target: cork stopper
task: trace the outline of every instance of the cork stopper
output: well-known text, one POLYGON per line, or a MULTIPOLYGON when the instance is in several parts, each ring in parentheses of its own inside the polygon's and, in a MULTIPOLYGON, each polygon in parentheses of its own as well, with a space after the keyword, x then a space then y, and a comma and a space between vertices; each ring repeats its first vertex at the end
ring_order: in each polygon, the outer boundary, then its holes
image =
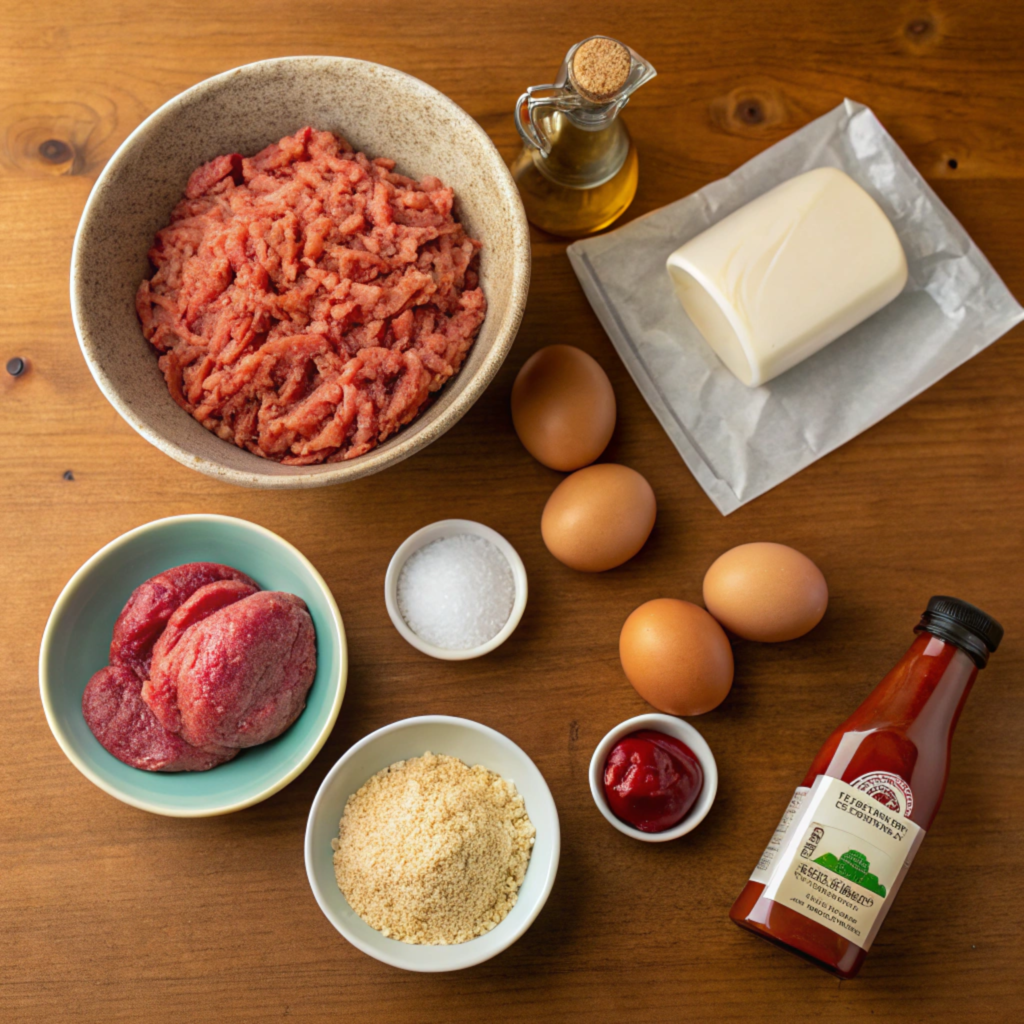
POLYGON ((598 103, 606 102, 626 84, 632 65, 630 51, 621 43, 608 37, 598 36, 584 41, 576 50, 572 62, 572 80, 577 89, 585 98, 598 103))

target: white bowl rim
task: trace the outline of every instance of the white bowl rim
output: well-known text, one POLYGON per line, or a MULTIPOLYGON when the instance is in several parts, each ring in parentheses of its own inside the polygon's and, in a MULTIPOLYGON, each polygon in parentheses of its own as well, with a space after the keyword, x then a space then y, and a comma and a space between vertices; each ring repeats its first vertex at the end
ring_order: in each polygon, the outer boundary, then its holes
POLYGON ((106 163, 90 190, 74 235, 69 277, 71 316, 80 349, 96 385, 125 422, 149 443, 181 464, 216 479, 251 488, 272 489, 309 489, 355 480, 401 462, 441 437, 462 418, 482 395, 498 373, 513 344, 524 314, 532 270, 532 259, 529 224, 515 184, 500 152, 480 123, 448 96, 422 79, 387 65, 340 55, 299 54, 250 62, 198 81, 160 105, 128 134, 106 163), (510 273, 522 281, 522 301, 499 329, 492 351, 476 371, 477 389, 467 386, 447 410, 448 415, 413 433, 400 432, 393 436, 406 439, 407 446, 372 450, 353 460, 336 463, 331 470, 285 475, 266 474, 257 467, 243 471, 199 457, 136 417, 130 403, 122 398, 84 338, 81 323, 79 286, 80 246, 86 225, 108 181, 118 168, 119 160, 149 128, 171 115, 199 91, 218 85, 237 75, 254 69, 310 61, 325 61, 366 66, 407 79, 460 120, 490 149, 504 171, 499 180, 505 191, 519 202, 512 203, 514 225, 520 244, 514 246, 510 273))
POLYGON ((707 815, 716 797, 718 784, 717 764, 710 747, 696 728, 688 722, 678 717, 659 713, 647 713, 626 720, 609 731, 598 744, 592 756, 589 768, 589 779, 591 794, 598 809, 607 821, 620 832, 635 839, 646 842, 666 842, 687 834, 697 827, 707 815), (607 803, 603 789, 603 771, 608 755, 615 743, 626 735, 644 729, 655 730, 674 737, 685 743, 699 760, 704 774, 703 787, 695 804, 681 822, 672 828, 656 833, 648 833, 634 828, 614 815, 607 803))
MULTIPOLYGON (((317 903, 327 919, 348 942, 367 955, 398 969, 422 973, 443 973, 468 968, 484 962, 505 951, 527 932, 545 905, 553 889, 560 861, 561 833, 557 807, 543 774, 526 752, 505 735, 490 727, 470 719, 445 715, 424 715, 403 719, 383 726, 354 743, 339 759, 326 775, 315 796, 308 816, 304 844, 304 855, 307 878, 317 903), (413 967, 364 942, 333 916, 317 883, 314 869, 313 826, 321 810, 321 802, 329 783, 342 769, 352 756, 369 746, 382 736, 410 727, 431 724, 453 725, 476 731, 498 745, 509 749, 533 766, 542 785, 542 792, 550 806, 552 822, 552 849, 551 864, 542 891, 522 922, 493 950, 477 955, 468 954, 463 961, 454 966, 426 967, 413 967)), ((475 939, 442 948, 455 951, 470 950, 475 939)), ((418 947, 414 944, 397 943, 407 949, 438 947, 418 947)), ((486 935, 491 936, 506 923, 507 918, 486 935)))
POLYGON ((476 521, 463 519, 446 519, 431 523, 415 531, 400 544, 390 560, 385 578, 385 603, 392 622, 402 637, 415 648, 438 660, 460 661, 480 657, 497 648, 507 640, 518 626, 526 607, 528 595, 528 579, 524 563, 516 550, 504 536, 492 528, 476 521), (508 561, 513 576, 515 591, 513 606, 508 619, 500 631, 488 641, 475 647, 462 649, 447 649, 429 643, 412 630, 402 615, 397 600, 397 586, 404 563, 417 551, 434 541, 459 534, 470 534, 486 538, 499 549, 508 561))
POLYGON ((72 576, 62 589, 49 615, 41 640, 38 672, 41 698, 48 725, 59 746, 74 766, 97 787, 122 802, 148 812, 170 817, 189 818, 213 817, 234 812, 262 802, 285 787, 305 770, 323 746, 336 723, 347 685, 348 665, 347 638, 338 606, 329 587, 311 562, 293 545, 266 527, 241 518, 216 514, 196 513, 165 517, 143 524, 118 536, 96 551, 72 576), (57 622, 74 592, 96 564, 136 537, 171 523, 184 521, 205 522, 227 522, 267 536, 288 549, 306 569, 324 593, 339 643, 340 679, 328 718, 301 761, 278 780, 251 797, 199 811, 171 807, 125 794, 96 773, 85 759, 79 757, 63 729, 50 700, 47 685, 49 674, 49 652, 57 622))

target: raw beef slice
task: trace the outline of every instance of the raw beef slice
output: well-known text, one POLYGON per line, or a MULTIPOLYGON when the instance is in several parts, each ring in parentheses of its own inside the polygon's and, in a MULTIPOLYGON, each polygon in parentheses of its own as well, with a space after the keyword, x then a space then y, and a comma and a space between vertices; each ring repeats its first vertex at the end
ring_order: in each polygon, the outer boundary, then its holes
MULTIPOLYGON (((176 695, 178 732, 188 742, 196 746, 252 747, 279 736, 299 717, 316 672, 316 644, 314 627, 304 601, 289 593, 260 591, 231 603, 189 625, 174 643, 154 654, 148 691, 158 708, 170 693, 176 695)), ((161 707, 160 714, 169 714, 167 707, 161 707)))
POLYGON ((206 562, 197 562, 174 567, 148 580, 135 589, 121 613, 114 627, 110 653, 110 664, 130 668, 142 682, 149 678, 153 648, 174 611, 200 588, 218 580, 237 580, 259 589, 248 576, 229 566, 206 562))
MULTIPOLYGON (((238 580, 221 580, 203 586, 174 611, 153 648, 152 659, 154 664, 162 664, 189 628, 220 609, 258 592, 258 588, 238 580)), ((177 733, 181 728, 181 717, 178 707, 176 679, 166 673, 161 673, 155 683, 151 677, 142 684, 142 698, 165 729, 177 733)))
POLYGON ((108 666, 96 673, 86 687, 82 702, 83 714, 89 728, 107 751, 126 764, 143 770, 169 772, 207 770, 232 759, 238 753, 237 749, 225 747, 196 748, 178 736, 164 729, 141 698, 141 682, 135 673, 122 666, 108 666))

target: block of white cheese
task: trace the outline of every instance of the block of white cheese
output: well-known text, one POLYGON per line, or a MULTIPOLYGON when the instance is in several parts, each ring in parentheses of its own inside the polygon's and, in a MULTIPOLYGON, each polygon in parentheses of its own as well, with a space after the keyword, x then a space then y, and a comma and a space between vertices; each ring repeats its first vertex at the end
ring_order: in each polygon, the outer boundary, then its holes
POLYGON ((737 210, 676 250, 666 262, 669 274, 685 312, 723 363, 744 383, 752 387, 767 382, 812 355, 898 296, 907 281, 907 265, 902 246, 888 218, 872 197, 846 174, 832 168, 819 168, 790 179, 737 210))

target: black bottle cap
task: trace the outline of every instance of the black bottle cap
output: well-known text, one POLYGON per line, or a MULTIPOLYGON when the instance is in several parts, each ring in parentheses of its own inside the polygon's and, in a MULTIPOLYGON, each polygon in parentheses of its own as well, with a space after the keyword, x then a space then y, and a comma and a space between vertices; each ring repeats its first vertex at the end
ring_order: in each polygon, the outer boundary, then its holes
POLYGON ((997 649, 1004 635, 1003 627, 993 618, 978 608, 962 600, 945 596, 932 596, 915 632, 925 631, 956 645, 966 652, 979 667, 983 668, 987 663, 989 655, 997 649))

